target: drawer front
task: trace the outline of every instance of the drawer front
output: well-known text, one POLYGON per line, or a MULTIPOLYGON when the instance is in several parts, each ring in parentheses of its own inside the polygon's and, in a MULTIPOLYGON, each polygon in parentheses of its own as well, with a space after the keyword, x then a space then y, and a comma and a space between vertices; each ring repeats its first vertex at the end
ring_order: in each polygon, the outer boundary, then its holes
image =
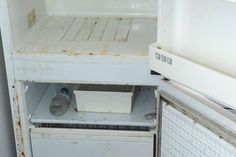
POLYGON ((102 136, 86 135, 88 136, 80 135, 75 135, 72 137, 71 135, 61 134, 61 136, 54 137, 53 134, 40 134, 42 135, 32 133, 31 138, 33 154, 34 157, 76 157, 80 156, 85 157, 129 157, 133 156, 138 157, 153 157, 153 137, 139 137, 119 136, 115 136, 111 137, 107 136, 102 136))

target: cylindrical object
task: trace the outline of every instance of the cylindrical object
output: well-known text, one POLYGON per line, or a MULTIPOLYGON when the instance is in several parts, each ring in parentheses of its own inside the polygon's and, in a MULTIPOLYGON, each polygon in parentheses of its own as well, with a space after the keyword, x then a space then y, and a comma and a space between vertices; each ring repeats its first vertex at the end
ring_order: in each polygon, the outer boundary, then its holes
POLYGON ((71 102, 71 97, 67 88, 61 88, 59 93, 52 99, 49 109, 52 115, 53 114, 55 116, 62 116, 67 110, 71 102))

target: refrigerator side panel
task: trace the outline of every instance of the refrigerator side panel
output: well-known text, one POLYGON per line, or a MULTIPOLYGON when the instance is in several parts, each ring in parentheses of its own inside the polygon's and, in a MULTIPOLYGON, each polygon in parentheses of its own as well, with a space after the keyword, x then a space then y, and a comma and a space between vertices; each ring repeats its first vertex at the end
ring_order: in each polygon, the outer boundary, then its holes
POLYGON ((1 34, 0 35, 0 127, 1 125, 0 134, 0 142, 1 140, 0 147, 0 157, 15 157, 16 155, 14 137, 13 126, 12 121, 10 104, 8 92, 7 81, 5 69, 4 58, 2 45, 1 34))

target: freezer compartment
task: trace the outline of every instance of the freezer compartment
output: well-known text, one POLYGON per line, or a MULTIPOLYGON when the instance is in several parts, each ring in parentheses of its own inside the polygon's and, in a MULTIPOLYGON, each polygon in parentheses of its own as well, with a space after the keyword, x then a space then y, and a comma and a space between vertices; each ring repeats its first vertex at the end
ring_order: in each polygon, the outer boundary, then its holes
POLYGON ((68 154, 72 157, 76 157, 81 155, 84 157, 101 157, 99 156, 108 157, 128 157, 132 156, 139 157, 153 157, 154 149, 154 138, 153 134, 149 134, 137 132, 130 132, 104 131, 84 130, 62 129, 32 129, 31 134, 32 151, 34 157, 42 157, 40 156, 49 157, 63 157, 68 156, 68 154))
POLYGON ((114 113, 125 113, 130 114, 132 110, 132 106, 134 97, 135 86, 129 86, 109 85, 78 85, 74 91, 76 102, 78 112, 93 112, 114 113))
MULTIPOLYGON (((57 84, 50 84, 47 90, 44 94, 36 108, 31 114, 30 122, 36 127, 41 128, 65 128, 96 129, 119 130, 128 130, 145 131, 149 131, 155 129, 156 125, 156 107, 157 103, 154 91, 157 87, 142 86, 144 87, 137 87, 135 93, 136 93, 134 97, 132 111, 130 114, 114 113, 106 113, 84 112, 78 112, 77 109, 74 96, 72 97, 72 101, 68 109, 64 115, 57 117, 51 114, 49 110, 49 106, 53 97, 55 96, 57 88, 57 84)), ((73 87, 75 85, 69 85, 73 87)))

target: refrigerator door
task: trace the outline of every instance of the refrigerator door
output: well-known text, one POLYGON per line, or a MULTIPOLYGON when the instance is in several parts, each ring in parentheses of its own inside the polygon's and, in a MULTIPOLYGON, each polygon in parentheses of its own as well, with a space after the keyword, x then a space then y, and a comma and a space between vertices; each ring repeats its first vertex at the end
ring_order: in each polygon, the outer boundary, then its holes
POLYGON ((170 157, 174 156, 185 157, 207 157, 205 156, 214 157, 236 157, 236 124, 235 126, 236 119, 235 115, 229 111, 225 110, 217 104, 209 100, 203 96, 199 95, 194 92, 187 89, 175 83, 167 82, 162 82, 159 88, 160 94, 160 106, 159 112, 160 116, 159 120, 159 129, 160 127, 159 137, 161 137, 159 148, 159 152, 161 157, 170 157))
POLYGON ((236 84, 236 64, 235 60, 236 56, 236 19, 236 2, 232 0, 159 0, 158 11, 158 41, 150 46, 150 61, 151 69, 161 74, 167 78, 174 80, 186 86, 210 97, 218 101, 226 104, 230 107, 236 109, 236 98, 235 94, 236 84))

